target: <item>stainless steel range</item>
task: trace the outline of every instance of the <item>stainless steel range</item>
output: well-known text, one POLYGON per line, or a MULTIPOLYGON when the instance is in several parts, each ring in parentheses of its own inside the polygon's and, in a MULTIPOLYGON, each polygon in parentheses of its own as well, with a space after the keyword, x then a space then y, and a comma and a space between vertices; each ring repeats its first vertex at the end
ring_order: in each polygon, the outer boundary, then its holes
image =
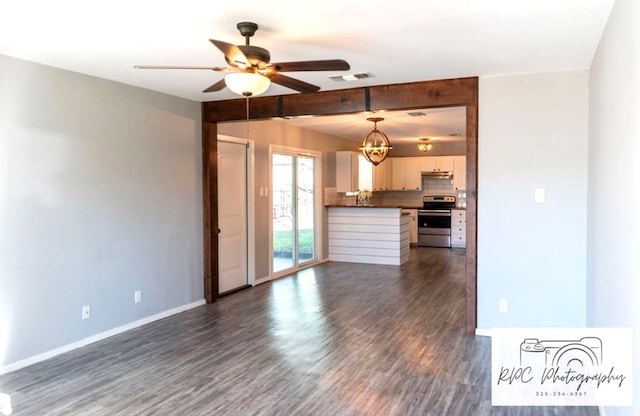
POLYGON ((423 196, 423 209, 418 210, 418 245, 430 247, 451 247, 451 208, 455 207, 455 197, 443 195, 423 196))

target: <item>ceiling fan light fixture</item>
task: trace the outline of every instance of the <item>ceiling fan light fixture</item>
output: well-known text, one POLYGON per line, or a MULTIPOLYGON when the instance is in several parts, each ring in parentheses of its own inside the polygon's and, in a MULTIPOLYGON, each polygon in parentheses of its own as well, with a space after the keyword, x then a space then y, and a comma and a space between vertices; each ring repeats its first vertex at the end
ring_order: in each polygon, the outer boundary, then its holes
POLYGON ((248 72, 234 72, 226 75, 225 78, 225 82, 228 88, 235 93, 244 96, 255 96, 264 93, 269 87, 271 82, 270 79, 258 73, 248 72))
POLYGON ((364 139, 359 149, 360 149, 366 159, 375 166, 377 165, 386 159, 392 147, 386 134, 377 129, 377 122, 385 120, 383 118, 376 117, 370 118, 366 120, 374 122, 374 128, 364 139))
POLYGON ((418 149, 423 152, 426 152, 431 150, 433 146, 431 143, 428 143, 430 139, 428 138, 420 138, 417 147, 418 145, 418 149))

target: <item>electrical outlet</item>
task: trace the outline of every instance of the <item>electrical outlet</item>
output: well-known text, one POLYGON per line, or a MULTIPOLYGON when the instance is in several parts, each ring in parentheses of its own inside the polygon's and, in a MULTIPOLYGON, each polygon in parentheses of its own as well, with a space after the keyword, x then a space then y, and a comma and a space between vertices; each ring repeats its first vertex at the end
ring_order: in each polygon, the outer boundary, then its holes
POLYGON ((502 312, 508 312, 508 303, 507 299, 500 299, 499 302, 499 311, 502 312))
POLYGON ((134 292, 134 302, 136 303, 140 303, 142 301, 142 297, 141 292, 140 290, 134 292))
POLYGON ((82 307, 82 319, 85 320, 90 318, 90 305, 86 305, 82 307))

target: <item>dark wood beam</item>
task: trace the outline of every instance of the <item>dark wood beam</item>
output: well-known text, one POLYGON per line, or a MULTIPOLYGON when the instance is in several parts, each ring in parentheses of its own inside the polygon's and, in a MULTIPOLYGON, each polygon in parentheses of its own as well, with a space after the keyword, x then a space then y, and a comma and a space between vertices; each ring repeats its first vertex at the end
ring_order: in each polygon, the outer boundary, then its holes
MULTIPOLYGON (((256 97, 250 98, 249 119, 253 120, 292 116, 313 115, 331 115, 346 114, 366 111, 369 106, 371 110, 398 110, 433 107, 444 107, 466 105, 474 100, 474 89, 477 89, 477 78, 463 78, 459 79, 418 82, 329 91, 306 94, 293 94, 278 96, 256 97), (370 98, 368 103, 367 92, 370 98)), ((246 99, 239 99, 207 102, 203 103, 203 122, 214 123, 218 122, 243 120, 247 119, 246 99)))
MULTIPOLYGON (((250 102, 249 119, 254 120, 290 116, 315 115, 329 115, 344 114, 365 111, 365 96, 362 88, 354 89, 320 92, 307 94, 295 94, 278 96, 258 97, 249 98, 250 102)), ((247 120, 246 98, 232 100, 216 101, 203 103, 203 121, 212 123, 226 121, 247 120)))
POLYGON ((446 107, 467 105, 473 102, 478 80, 477 78, 463 78, 459 79, 440 80, 370 87, 371 110, 399 110, 434 107, 446 107))
POLYGON ((207 303, 212 303, 217 299, 218 295, 218 229, 217 206, 218 195, 217 176, 217 123, 212 123, 204 122, 202 128, 203 187, 203 232, 204 268, 204 285, 205 299, 207 303))
POLYGON ((477 209, 478 135, 478 119, 477 88, 476 91, 476 96, 473 100, 477 104, 467 104, 466 109, 467 138, 466 143, 466 200, 467 204, 466 215, 466 253, 465 276, 466 309, 465 316, 465 331, 470 334, 474 334, 477 326, 477 209))

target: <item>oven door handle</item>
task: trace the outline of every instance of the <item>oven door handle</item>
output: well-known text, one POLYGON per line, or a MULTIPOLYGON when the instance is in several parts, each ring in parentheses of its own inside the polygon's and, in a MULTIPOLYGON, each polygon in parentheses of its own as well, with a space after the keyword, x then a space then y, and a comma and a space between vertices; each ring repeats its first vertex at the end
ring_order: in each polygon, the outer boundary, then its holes
POLYGON ((427 211, 418 211, 418 215, 421 216, 440 216, 444 217, 447 216, 451 216, 451 214, 450 210, 431 210, 427 211))

